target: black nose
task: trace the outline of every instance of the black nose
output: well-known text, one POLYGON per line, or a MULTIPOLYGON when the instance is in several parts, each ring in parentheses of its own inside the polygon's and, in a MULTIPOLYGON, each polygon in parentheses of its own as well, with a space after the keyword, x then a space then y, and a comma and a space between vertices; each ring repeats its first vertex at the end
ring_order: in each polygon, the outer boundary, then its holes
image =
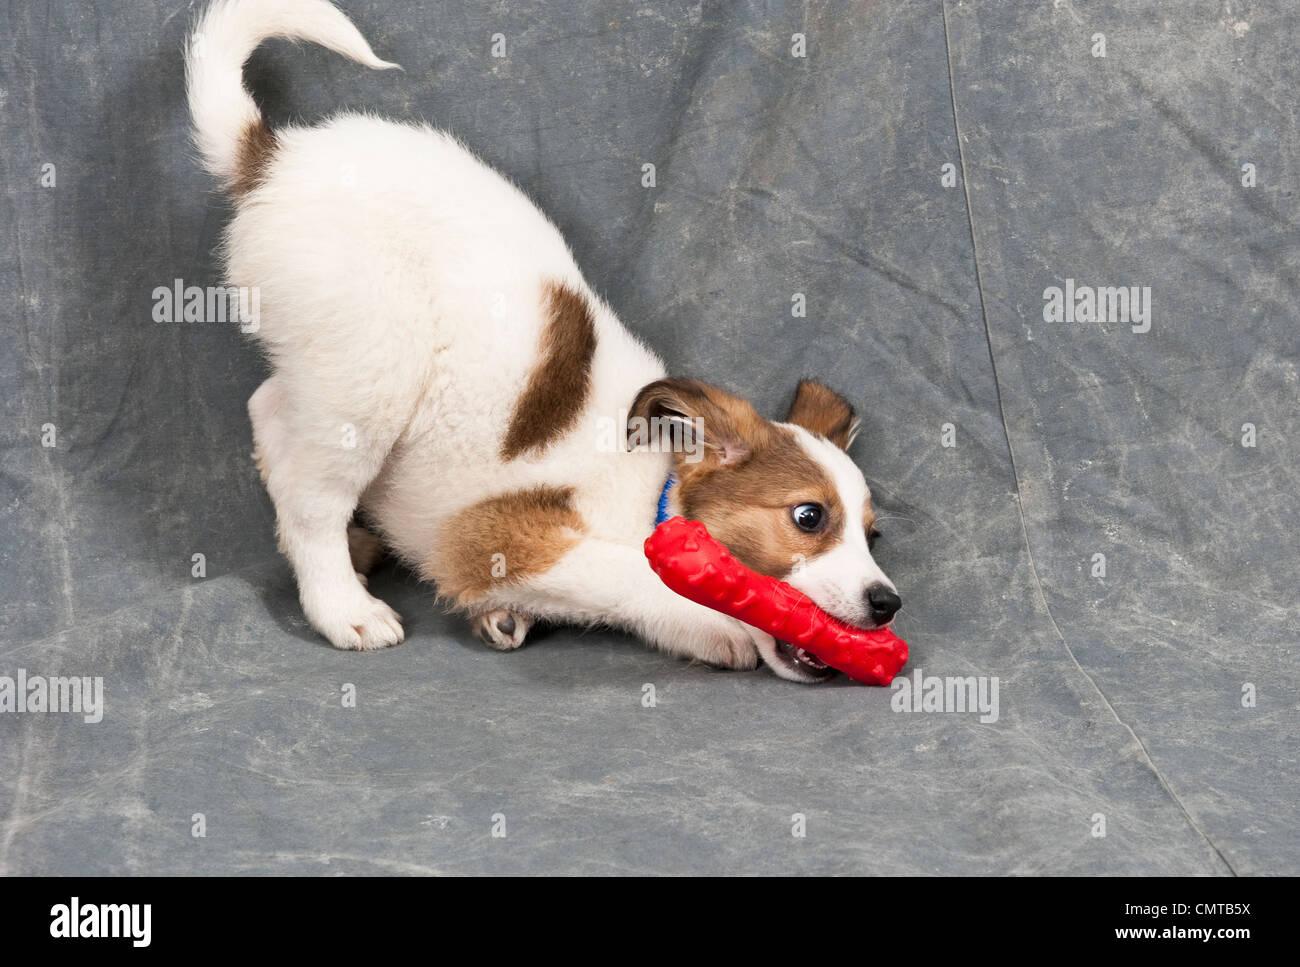
POLYGON ((890 619, 901 608, 901 598, 886 586, 878 583, 868 588, 866 594, 867 602, 869 606, 874 620, 882 624, 890 619))

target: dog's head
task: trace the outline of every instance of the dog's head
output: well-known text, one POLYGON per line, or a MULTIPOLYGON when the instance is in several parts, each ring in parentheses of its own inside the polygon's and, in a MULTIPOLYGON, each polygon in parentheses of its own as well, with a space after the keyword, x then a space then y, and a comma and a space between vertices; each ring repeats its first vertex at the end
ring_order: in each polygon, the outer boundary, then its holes
MULTIPOLYGON (((876 533, 870 492, 861 472, 846 453, 860 424, 851 406, 836 392, 815 381, 801 381, 784 423, 764 420, 747 401, 695 379, 658 379, 641 390, 628 415, 642 425, 675 426, 674 462, 678 481, 676 498, 685 516, 699 521, 747 567, 784 581, 806 594, 824 611, 852 625, 869 629, 888 625, 901 604, 896 588, 871 556, 876 533)), ((808 654, 782 641, 760 650, 765 661, 780 677, 806 682, 825 680, 834 673, 808 654)))

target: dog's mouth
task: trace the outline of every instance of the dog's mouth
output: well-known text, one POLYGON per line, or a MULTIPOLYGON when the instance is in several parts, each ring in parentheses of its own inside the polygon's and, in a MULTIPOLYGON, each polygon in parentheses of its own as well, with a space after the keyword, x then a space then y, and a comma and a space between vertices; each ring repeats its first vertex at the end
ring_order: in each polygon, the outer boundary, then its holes
MULTIPOLYGON (((779 677, 802 683, 815 684, 825 682, 841 673, 838 670, 824 663, 810 652, 800 646, 778 639, 773 639, 774 645, 770 652, 765 648, 760 649, 763 659, 779 677)), ((878 624, 862 630, 874 630, 891 626, 892 619, 882 624, 878 624)))
POLYGON ((781 640, 776 640, 774 657, 792 677, 805 682, 822 682, 838 674, 835 669, 822 662, 803 648, 781 640))

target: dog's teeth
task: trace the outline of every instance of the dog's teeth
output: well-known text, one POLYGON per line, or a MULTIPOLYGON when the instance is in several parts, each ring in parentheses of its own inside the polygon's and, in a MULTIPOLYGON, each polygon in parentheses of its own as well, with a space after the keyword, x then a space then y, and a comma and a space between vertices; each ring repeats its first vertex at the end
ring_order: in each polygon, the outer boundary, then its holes
POLYGON ((795 648, 794 651, 796 659, 812 668, 819 670, 827 667, 824 663, 810 654, 804 648, 795 648))

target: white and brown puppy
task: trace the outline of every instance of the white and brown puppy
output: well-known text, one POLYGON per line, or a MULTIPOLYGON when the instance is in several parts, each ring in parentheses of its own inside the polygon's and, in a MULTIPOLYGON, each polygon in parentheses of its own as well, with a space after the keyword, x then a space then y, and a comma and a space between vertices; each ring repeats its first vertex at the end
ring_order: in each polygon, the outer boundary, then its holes
POLYGON ((203 14, 187 50, 188 98, 202 159, 238 202, 224 248, 229 283, 261 290, 257 334, 274 372, 249 401, 257 461, 276 510, 280 545, 295 571, 305 615, 339 649, 374 649, 402 641, 400 616, 367 591, 363 574, 382 545, 419 571, 496 648, 518 648, 538 618, 630 629, 666 651, 730 668, 751 668, 762 658, 781 676, 804 682, 827 677, 820 663, 760 632, 681 598, 659 583, 641 553, 671 472, 677 484, 666 492, 667 511, 701 520, 751 568, 789 580, 830 613, 865 628, 890 621, 900 600, 869 551, 874 515, 863 475, 845 453, 858 423, 845 400, 816 382, 802 382, 786 422, 767 422, 745 401, 704 383, 667 377, 661 360, 629 333, 585 282, 559 232, 518 189, 442 131, 347 113, 318 126, 270 129, 242 83, 242 63, 270 36, 313 41, 372 68, 387 68, 343 14, 324 0, 219 0, 203 14), (675 447, 625 445, 628 420, 640 427, 672 425, 675 447), (371 531, 352 523, 359 512, 371 531))

